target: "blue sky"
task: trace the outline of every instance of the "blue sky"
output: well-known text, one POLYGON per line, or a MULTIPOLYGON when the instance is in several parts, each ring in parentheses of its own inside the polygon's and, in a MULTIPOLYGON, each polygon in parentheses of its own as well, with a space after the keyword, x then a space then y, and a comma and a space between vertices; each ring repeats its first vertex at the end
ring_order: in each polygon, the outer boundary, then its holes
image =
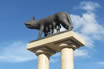
MULTIPOLYGON (((32 53, 26 50, 26 45, 29 41, 37 39, 38 31, 36 30, 32 30, 28 29, 24 26, 24 22, 28 21, 29 20, 34 16, 35 16, 36 20, 46 17, 60 11, 65 11, 69 13, 71 17, 73 23, 74 29, 74 31, 82 37, 86 42, 86 46, 76 50, 74 53, 75 59, 74 57, 75 69, 104 69, 104 54, 103 56, 104 48, 104 22, 103 24, 104 16, 104 8, 103 10, 104 4, 104 0, 49 0, 25 0, 0 0, 0 69, 37 69, 37 57, 32 53)), ((60 69, 60 53, 58 53, 51 57, 50 58, 50 69, 60 69)), ((64 28, 60 29, 63 30, 64 30, 64 28)))

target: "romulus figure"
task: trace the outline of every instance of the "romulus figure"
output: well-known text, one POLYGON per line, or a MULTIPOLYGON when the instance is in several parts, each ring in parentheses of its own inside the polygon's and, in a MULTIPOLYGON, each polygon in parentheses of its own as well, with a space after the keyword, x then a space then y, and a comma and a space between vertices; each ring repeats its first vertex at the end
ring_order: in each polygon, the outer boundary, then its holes
POLYGON ((41 39, 42 32, 44 32, 45 37, 51 34, 53 34, 55 28, 56 29, 58 33, 59 31, 60 33, 61 25, 67 30, 71 31, 73 28, 71 19, 69 14, 65 12, 59 12, 55 14, 47 17, 47 18, 40 19, 39 21, 35 21, 35 19, 33 16, 32 20, 29 21, 25 23, 26 27, 32 29, 36 29, 41 30, 39 32, 38 39, 41 39))

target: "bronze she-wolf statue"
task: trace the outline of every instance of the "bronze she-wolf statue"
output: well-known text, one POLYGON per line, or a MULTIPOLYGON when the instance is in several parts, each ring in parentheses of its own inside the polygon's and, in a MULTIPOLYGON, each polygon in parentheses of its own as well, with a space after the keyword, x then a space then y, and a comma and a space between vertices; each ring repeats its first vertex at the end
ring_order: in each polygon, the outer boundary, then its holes
POLYGON ((25 22, 26 27, 32 29, 36 29, 40 30, 39 34, 38 39, 41 39, 42 32, 44 32, 45 37, 51 34, 53 34, 55 29, 58 31, 56 32, 60 32, 61 26, 62 26, 66 29, 70 31, 73 29, 72 22, 69 14, 65 12, 59 12, 51 16, 49 16, 46 18, 40 19, 39 21, 35 21, 35 18, 31 18, 33 19, 27 22, 25 22))

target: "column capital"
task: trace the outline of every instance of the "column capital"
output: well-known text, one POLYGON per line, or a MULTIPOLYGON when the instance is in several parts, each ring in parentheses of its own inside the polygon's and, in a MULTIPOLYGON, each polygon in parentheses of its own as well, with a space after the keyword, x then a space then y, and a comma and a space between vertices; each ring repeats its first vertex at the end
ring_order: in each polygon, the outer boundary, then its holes
POLYGON ((72 48, 74 51, 77 47, 77 45, 73 43, 61 43, 59 46, 60 49, 67 48, 72 48))
POLYGON ((50 56, 55 53, 57 53, 55 51, 51 50, 50 49, 46 47, 44 47, 37 49, 35 52, 35 53, 37 56, 41 54, 46 54, 44 55, 50 56))

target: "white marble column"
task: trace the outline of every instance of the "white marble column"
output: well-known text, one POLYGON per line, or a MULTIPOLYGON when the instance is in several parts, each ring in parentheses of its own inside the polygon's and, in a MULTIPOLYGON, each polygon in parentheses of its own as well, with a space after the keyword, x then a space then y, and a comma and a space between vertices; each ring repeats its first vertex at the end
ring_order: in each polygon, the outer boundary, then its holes
POLYGON ((45 54, 39 54, 38 57, 38 69, 49 69, 49 56, 45 54))
POLYGON ((53 52, 50 50, 46 48, 41 48, 39 49, 35 52, 38 57, 38 67, 37 65, 38 69, 49 69, 49 58, 53 52))
POLYGON ((74 61, 73 58, 74 60, 73 54, 73 50, 74 46, 70 46, 67 44, 62 44, 60 45, 61 49, 61 69, 74 69, 74 61))

